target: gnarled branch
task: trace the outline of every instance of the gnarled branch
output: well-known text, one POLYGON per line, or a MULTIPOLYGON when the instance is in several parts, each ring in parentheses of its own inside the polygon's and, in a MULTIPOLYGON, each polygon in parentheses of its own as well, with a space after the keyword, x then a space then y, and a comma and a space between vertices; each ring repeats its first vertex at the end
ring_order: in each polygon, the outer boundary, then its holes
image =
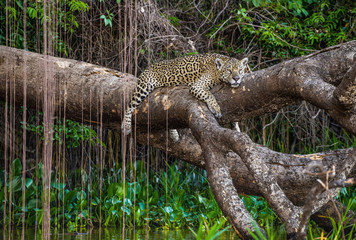
MULTIPOLYGON (((238 133, 220 126, 228 123, 279 110, 285 106, 304 100, 326 110, 341 126, 352 134, 356 136, 356 110, 353 104, 342 107, 343 103, 334 96, 337 89, 351 89, 355 61, 353 57, 356 53, 356 40, 303 57, 294 59, 248 75, 238 89, 234 89, 224 85, 218 86, 212 90, 222 109, 223 118, 217 122, 204 104, 190 95, 187 87, 156 89, 138 110, 136 115, 137 139, 143 143, 149 138, 152 145, 195 165, 207 169, 209 181, 221 208, 243 236, 249 236, 245 228, 251 228, 251 222, 238 197, 237 193, 244 193, 264 196, 276 212, 287 225, 287 233, 295 234, 300 220, 298 216, 317 177, 304 174, 304 169, 308 168, 309 164, 316 161, 328 169, 335 165, 337 175, 350 178, 356 176, 355 163, 355 151, 347 149, 304 156, 278 153, 254 143, 244 133, 238 133), (170 142, 165 131, 168 122, 169 128, 180 128, 180 139, 178 143, 170 142), (152 128, 147 136, 147 127, 152 128)), ((0 46, 0 83, 0 98, 4 99, 9 90, 5 86, 6 81, 16 82, 15 101, 21 105, 23 100, 22 83, 24 68, 27 72, 28 106, 36 107, 37 99, 41 100, 42 90, 43 68, 44 62, 50 62, 51 72, 57 83, 56 96, 60 101, 56 102, 58 108, 66 103, 66 117, 75 120, 98 123, 105 127, 120 130, 121 117, 137 79, 133 76, 87 63, 51 57, 0 46), (27 65, 23 66, 25 57, 27 65)), ((330 203, 312 210, 322 209, 326 215, 325 209, 330 210, 330 203)), ((322 223, 323 219, 318 219, 314 214, 313 218, 322 223)), ((337 212, 332 216, 337 218, 337 212)))

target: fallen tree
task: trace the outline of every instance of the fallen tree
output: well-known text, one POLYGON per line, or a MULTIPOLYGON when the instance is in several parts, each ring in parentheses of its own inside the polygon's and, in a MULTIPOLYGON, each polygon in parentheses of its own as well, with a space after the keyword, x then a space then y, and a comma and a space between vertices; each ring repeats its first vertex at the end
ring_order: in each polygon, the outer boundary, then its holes
MULTIPOLYGON (((255 230, 251 218, 238 194, 242 193, 263 196, 284 223, 289 237, 294 238, 298 232, 299 239, 305 235, 305 220, 311 216, 320 226, 327 227, 331 224, 320 215, 331 215, 335 220, 339 217, 330 199, 336 195, 338 187, 355 184, 352 178, 356 178, 356 149, 345 149, 308 155, 283 154, 254 143, 247 135, 221 126, 237 121, 275 111, 302 100, 306 101, 324 110, 347 131, 356 136, 356 40, 282 63, 247 75, 238 89, 224 85, 217 86, 212 91, 220 105, 223 115, 222 119, 216 120, 205 105, 190 95, 187 87, 165 88, 155 90, 136 112, 133 135, 141 144, 149 141, 151 145, 183 160, 207 170, 208 179, 218 204, 240 235, 247 238, 250 236, 247 229, 255 230), (179 129, 180 139, 177 143, 171 142, 166 131, 167 126, 179 129), (328 186, 327 192, 317 180, 318 179, 328 186), (327 185, 325 179, 331 181, 327 185)), ((124 110, 135 87, 136 77, 110 69, 77 61, 52 57, 0 46, 0 98, 4 101, 9 94, 10 84, 14 87, 14 103, 23 104, 23 78, 27 75, 27 106, 34 107, 42 100, 44 77, 54 79, 56 86, 54 93, 57 112, 65 109, 66 117, 77 121, 97 122, 104 127, 119 131, 124 110)), ((356 224, 355 213, 349 211, 350 222, 356 224)))

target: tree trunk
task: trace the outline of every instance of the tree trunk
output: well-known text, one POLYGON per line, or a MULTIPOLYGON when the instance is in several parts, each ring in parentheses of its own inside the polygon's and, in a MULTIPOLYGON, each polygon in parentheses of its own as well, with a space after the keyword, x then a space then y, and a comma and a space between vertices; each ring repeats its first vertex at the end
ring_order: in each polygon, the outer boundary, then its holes
MULTIPOLYGON (((155 90, 142 104, 134 117, 136 121, 133 134, 139 142, 144 143, 149 139, 151 145, 192 164, 207 170, 208 179, 218 204, 240 235, 249 239, 248 228, 254 231, 250 214, 246 211, 238 194, 260 195, 266 198, 271 207, 285 224, 288 236, 302 238, 305 234, 305 220, 310 216, 322 226, 327 227, 331 225, 319 215, 327 216, 329 212, 334 219, 338 218, 328 195, 316 180, 325 178, 326 170, 315 174, 306 174, 306 170, 313 172, 315 165, 328 170, 335 166, 336 175, 331 176, 329 186, 344 186, 346 178, 356 178, 356 149, 346 149, 307 155, 283 154, 254 143, 246 134, 222 127, 227 124, 278 110, 286 106, 304 100, 324 110, 347 131, 356 136, 356 40, 282 63, 248 74, 238 89, 222 84, 211 90, 221 107, 223 118, 216 120, 206 106, 190 95, 187 87, 163 88, 155 90), (180 139, 174 144, 166 135, 167 122, 169 127, 179 129, 180 139)), ((42 100, 42 84, 45 61, 50 67, 50 74, 55 80, 57 85, 55 94, 57 111, 63 111, 64 103, 66 117, 76 121, 96 122, 104 127, 120 131, 121 120, 137 80, 134 76, 98 66, 73 60, 57 58, 0 46, 0 97, 3 101, 8 91, 6 81, 15 83, 15 100, 17 104, 23 104, 23 82, 24 68, 27 74, 27 106, 35 107, 37 102, 42 100), (24 58, 28 64, 24 67, 24 58)), ((356 223, 354 212, 348 212, 352 223, 356 223)), ((337 189, 329 189, 333 197, 337 193, 337 189)))

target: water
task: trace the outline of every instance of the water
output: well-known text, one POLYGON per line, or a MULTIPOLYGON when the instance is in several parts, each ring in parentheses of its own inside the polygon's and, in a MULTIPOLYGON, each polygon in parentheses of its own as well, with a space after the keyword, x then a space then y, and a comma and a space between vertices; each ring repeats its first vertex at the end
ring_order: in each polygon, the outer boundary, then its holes
MULTIPOLYGON (((96 228, 83 232, 67 232, 62 230, 56 231, 52 230, 50 239, 53 240, 119 240, 123 239, 122 236, 122 230, 118 228, 96 228)), ((125 239, 155 239, 190 240, 196 239, 193 233, 189 229, 179 230, 152 230, 147 232, 143 229, 144 230, 137 230, 129 229, 125 231, 125 239)), ((13 228, 10 235, 6 229, 1 236, 0 234, 0 239, 13 240, 17 239, 30 240, 42 240, 41 232, 37 229, 36 231, 34 228, 26 228, 23 235, 21 228, 13 228)), ((239 239, 233 231, 229 230, 220 235, 217 239, 227 240, 230 239, 239 239)))

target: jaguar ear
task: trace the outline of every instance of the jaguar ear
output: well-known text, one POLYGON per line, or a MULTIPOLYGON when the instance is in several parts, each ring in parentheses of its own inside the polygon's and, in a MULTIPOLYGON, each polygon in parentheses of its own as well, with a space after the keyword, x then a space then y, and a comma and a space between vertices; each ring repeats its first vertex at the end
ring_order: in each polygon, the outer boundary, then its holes
POLYGON ((215 61, 216 67, 217 65, 218 70, 222 70, 221 69, 223 65, 222 60, 220 58, 216 58, 215 61))
POLYGON ((244 58, 241 60, 241 64, 244 66, 248 64, 248 58, 246 58, 248 57, 244 58))

